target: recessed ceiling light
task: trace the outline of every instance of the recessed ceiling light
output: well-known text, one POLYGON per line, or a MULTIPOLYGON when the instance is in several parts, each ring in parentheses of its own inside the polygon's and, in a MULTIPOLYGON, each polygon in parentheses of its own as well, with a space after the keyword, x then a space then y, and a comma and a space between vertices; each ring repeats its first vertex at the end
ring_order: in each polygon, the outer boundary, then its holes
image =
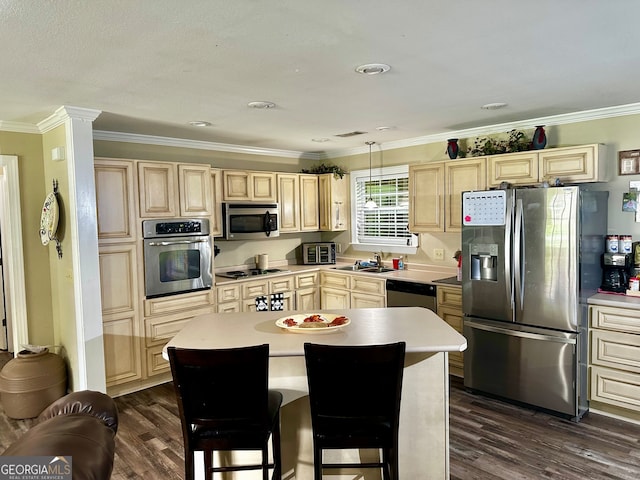
POLYGON ((384 73, 390 70, 391 66, 384 64, 375 63, 371 64, 366 64, 356 67, 355 71, 362 74, 373 75, 384 73))
POLYGON ((264 101, 252 101, 247 104, 249 108, 262 109, 268 109, 275 108, 276 104, 272 102, 264 101))
POLYGON ((312 140, 313 142, 317 142, 322 143, 330 141, 330 139, 328 138, 313 138, 312 140))
POLYGON ((191 121, 190 120, 189 125, 199 127, 208 127, 212 125, 211 122, 205 121, 191 121))
POLYGON ((379 131, 383 131, 392 130, 396 128, 397 127, 391 126, 380 126, 375 129, 379 131))
POLYGON ((507 106, 507 103, 501 102, 496 102, 494 103, 490 103, 486 104, 481 107, 482 109, 491 110, 495 110, 503 108, 507 106))

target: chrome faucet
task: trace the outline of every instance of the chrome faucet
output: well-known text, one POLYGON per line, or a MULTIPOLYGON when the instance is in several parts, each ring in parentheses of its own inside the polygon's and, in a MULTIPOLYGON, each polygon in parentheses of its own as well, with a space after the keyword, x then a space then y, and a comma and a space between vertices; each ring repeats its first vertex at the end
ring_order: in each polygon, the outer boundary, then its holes
POLYGON ((374 260, 377 266, 380 267, 382 266, 382 258, 381 253, 374 253, 374 260))

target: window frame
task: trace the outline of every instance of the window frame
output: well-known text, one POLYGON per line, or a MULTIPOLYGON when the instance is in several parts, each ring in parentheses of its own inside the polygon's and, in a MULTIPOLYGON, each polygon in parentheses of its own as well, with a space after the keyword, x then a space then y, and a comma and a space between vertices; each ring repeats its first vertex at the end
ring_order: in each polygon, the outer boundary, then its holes
MULTIPOLYGON (((354 250, 374 252, 379 252, 383 250, 389 252, 409 254, 416 254, 418 247, 418 234, 411 234, 406 239, 410 245, 387 242, 382 241, 378 243, 360 243, 358 236, 357 224, 358 210, 358 180, 364 177, 367 181, 371 172, 371 178, 373 179, 385 176, 404 176, 409 177, 409 165, 395 165, 397 166, 380 167, 369 169, 354 170, 350 172, 350 192, 352 200, 350 207, 351 231, 351 246, 354 250)), ((407 215, 410 207, 407 204, 407 215)))

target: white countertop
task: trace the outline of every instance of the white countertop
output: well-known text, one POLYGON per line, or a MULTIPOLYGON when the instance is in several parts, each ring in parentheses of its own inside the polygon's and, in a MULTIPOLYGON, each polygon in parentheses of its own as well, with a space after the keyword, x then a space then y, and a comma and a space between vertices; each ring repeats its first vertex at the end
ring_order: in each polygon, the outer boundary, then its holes
MULTIPOLYGON (((313 271, 326 270, 338 273, 364 275, 374 278, 402 280, 412 281, 420 283, 432 283, 436 280, 456 276, 456 268, 439 267, 426 265, 403 270, 395 270, 390 272, 378 273, 373 273, 358 271, 350 271, 338 270, 334 267, 339 267, 352 265, 352 263, 339 262, 334 265, 290 265, 278 263, 271 267, 285 269, 289 271, 266 275, 254 275, 237 279, 230 279, 225 277, 215 276, 215 285, 221 285, 238 282, 265 279, 283 275, 289 275, 313 271)), ((225 267, 227 268, 220 268, 221 271, 238 270, 241 268, 225 267)), ((455 285, 447 284, 446 286, 457 286, 455 285)))
POLYGON ((588 298, 587 304, 616 307, 638 310, 640 310, 640 297, 603 293, 598 293, 588 298))
POLYGON ((405 341, 407 353, 427 352, 464 351, 467 346, 466 339, 434 313, 427 309, 418 307, 395 307, 393 308, 376 308, 333 310, 322 310, 308 313, 333 313, 347 316, 351 320, 350 324, 336 331, 317 333, 294 333, 281 329, 274 324, 276 320, 287 316, 287 312, 254 312, 211 314, 200 315, 189 321, 163 349, 163 357, 167 358, 166 347, 171 346, 186 348, 230 348, 269 343, 271 357, 304 356, 304 342, 310 342, 334 345, 348 345, 379 344, 405 341))

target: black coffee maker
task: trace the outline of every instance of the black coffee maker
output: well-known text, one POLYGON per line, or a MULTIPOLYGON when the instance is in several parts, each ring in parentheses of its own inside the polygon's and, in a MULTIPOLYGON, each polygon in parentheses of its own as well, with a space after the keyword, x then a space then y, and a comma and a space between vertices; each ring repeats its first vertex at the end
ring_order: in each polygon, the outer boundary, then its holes
POLYGON ((623 293, 627 291, 632 263, 633 254, 613 253, 604 253, 601 258, 602 272, 602 279, 601 290, 612 292, 623 293))

